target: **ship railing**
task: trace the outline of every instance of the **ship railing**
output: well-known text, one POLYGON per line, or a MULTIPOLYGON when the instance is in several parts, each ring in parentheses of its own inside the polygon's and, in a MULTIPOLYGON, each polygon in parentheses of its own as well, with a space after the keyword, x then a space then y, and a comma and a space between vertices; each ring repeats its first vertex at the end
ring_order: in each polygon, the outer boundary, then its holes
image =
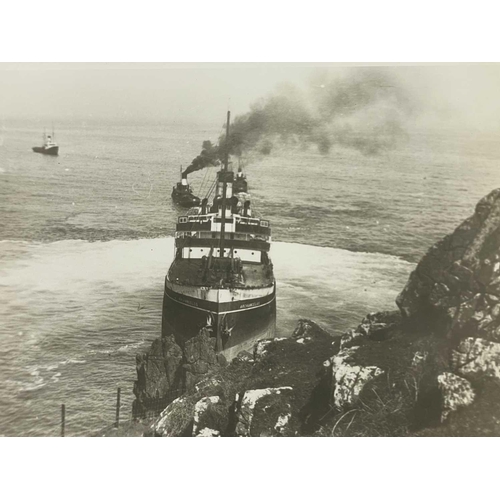
MULTIPOLYGON (((176 239, 189 238, 208 239, 212 239, 216 240, 221 237, 219 232, 203 231, 178 231, 174 234, 176 239)), ((227 237, 235 240, 244 241, 251 241, 255 240, 266 241, 270 241, 270 236, 258 234, 244 233, 226 233, 227 237)))

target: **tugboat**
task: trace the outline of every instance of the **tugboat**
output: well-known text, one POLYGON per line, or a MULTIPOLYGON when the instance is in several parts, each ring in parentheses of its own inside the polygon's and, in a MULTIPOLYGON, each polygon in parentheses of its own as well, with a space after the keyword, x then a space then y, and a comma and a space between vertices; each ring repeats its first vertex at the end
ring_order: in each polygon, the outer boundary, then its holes
MULTIPOLYGON (((175 235, 175 257, 166 276, 162 320, 162 336, 173 335, 181 346, 205 327, 215 339, 216 352, 222 352, 229 361, 241 350, 249 349, 257 339, 275 337, 276 299, 276 284, 269 254, 271 242, 270 222, 253 216, 248 194, 243 202, 234 192, 235 176, 229 165, 229 154, 226 149, 225 159, 217 175, 215 195, 210 204, 208 198, 203 199, 200 207, 193 208, 185 215, 178 218, 175 235)), ((230 115, 228 111, 226 133, 229 138, 230 115)))
POLYGON ((44 131, 44 142, 43 146, 39 147, 32 147, 32 151, 39 153, 54 156, 58 156, 59 147, 53 140, 54 133, 51 135, 47 135, 44 131))
POLYGON ((181 173, 181 182, 179 182, 173 187, 172 196, 173 201, 183 207, 189 208, 190 207, 195 207, 200 205, 200 198, 194 195, 190 186, 187 181, 187 174, 181 173))

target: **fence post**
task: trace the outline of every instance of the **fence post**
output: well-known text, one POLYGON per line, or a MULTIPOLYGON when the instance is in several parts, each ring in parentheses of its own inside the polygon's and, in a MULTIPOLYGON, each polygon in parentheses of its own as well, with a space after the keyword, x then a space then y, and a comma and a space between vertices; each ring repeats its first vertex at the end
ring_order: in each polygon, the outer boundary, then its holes
POLYGON ((62 404, 61 407, 61 437, 64 437, 65 435, 65 404, 62 404))
POLYGON ((116 416, 115 427, 118 428, 119 424, 120 403, 120 394, 121 390, 119 387, 117 390, 117 395, 116 412, 116 416))

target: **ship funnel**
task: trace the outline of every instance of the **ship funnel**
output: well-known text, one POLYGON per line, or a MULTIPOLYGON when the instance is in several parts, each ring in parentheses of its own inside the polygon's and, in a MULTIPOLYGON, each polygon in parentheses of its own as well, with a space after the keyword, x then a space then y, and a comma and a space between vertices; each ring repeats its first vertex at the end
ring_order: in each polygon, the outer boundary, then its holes
POLYGON ((188 184, 187 179, 187 175, 186 173, 182 173, 181 178, 181 183, 182 185, 187 186, 188 184))

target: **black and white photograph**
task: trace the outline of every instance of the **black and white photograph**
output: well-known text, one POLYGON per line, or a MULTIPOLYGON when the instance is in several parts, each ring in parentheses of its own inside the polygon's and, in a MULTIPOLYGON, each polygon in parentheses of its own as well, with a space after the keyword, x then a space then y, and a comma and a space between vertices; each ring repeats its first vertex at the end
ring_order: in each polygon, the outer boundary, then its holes
POLYGON ((180 63, 0 63, 0 358, 0 434, 4 436, 316 437, 500 436, 500 64, 180 63))
POLYGON ((500 434, 500 73, 496 13, 487 2, 327 2, 235 1, 133 2, 96 1, 78 2, 19 0, 2 4, 0 38, 0 461, 3 498, 168 498, 218 497, 300 499, 400 499, 411 495, 453 499, 490 498, 495 492, 495 443, 500 434))

